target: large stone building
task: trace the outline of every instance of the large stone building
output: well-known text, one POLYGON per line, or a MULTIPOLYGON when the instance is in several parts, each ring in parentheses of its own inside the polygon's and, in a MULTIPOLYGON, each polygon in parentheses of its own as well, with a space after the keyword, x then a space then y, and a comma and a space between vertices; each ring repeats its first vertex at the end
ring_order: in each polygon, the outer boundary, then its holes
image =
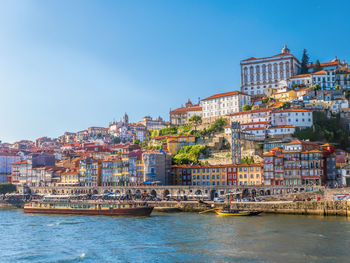
POLYGON ((217 94, 216 94, 202 100, 202 114, 203 118, 209 118, 223 116, 242 111, 243 106, 246 104, 251 104, 251 97, 243 92, 235 91, 217 94))
POLYGON ((277 88, 280 81, 288 81, 290 77, 298 74, 300 70, 300 63, 298 59, 294 56, 285 45, 280 54, 274 56, 262 58, 258 58, 252 57, 241 61, 241 91, 250 95, 257 95, 264 94, 265 88, 277 88))

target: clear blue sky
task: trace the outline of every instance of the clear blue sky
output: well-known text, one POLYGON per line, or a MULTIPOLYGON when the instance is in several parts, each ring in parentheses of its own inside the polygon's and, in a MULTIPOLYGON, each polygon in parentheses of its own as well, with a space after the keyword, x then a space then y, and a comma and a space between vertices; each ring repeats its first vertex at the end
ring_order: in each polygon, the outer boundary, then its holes
POLYGON ((349 5, 348 1, 234 1, 193 1, 189 0, 163 1, 97 1, 45 1, 16 1, 0 0, 0 90, 1 94, 0 113, 0 140, 12 142, 21 139, 33 139, 43 136, 57 137, 67 131, 78 131, 91 126, 107 126, 114 118, 119 120, 126 111, 132 121, 137 121, 146 115, 168 117, 169 109, 179 107, 189 98, 194 101, 216 93, 240 89, 240 60, 253 56, 260 57, 278 54, 285 43, 299 59, 305 47, 313 60, 328 61, 336 55, 350 62, 349 5))

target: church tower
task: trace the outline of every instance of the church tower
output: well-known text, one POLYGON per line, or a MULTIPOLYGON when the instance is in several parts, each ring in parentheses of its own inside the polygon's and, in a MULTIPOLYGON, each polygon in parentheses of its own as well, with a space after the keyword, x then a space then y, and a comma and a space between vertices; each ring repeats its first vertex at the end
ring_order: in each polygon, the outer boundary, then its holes
POLYGON ((123 122, 126 126, 129 122, 129 121, 127 113, 125 113, 125 115, 123 117, 123 122))

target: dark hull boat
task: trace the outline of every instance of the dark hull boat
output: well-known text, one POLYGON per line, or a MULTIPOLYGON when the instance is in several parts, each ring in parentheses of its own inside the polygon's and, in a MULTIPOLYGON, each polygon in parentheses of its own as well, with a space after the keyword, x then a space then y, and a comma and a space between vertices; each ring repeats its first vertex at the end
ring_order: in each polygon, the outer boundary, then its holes
POLYGON ((27 213, 50 214, 81 215, 92 215, 115 216, 148 216, 152 213, 153 207, 136 204, 124 203, 87 203, 81 202, 77 203, 63 202, 30 202, 24 206, 24 212, 27 213))

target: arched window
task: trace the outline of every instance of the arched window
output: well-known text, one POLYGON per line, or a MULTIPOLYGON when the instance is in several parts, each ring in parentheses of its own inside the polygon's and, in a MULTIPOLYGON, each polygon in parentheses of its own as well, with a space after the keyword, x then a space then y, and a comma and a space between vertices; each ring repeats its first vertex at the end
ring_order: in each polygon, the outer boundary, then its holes
POLYGON ((262 66, 262 80, 265 81, 266 79, 266 66, 264 63, 262 66))
POLYGON ((253 83, 254 81, 254 69, 252 65, 250 68, 250 73, 249 71, 250 77, 250 82, 253 83))
POLYGON ((244 75, 243 80, 244 84, 247 84, 248 80, 248 70, 246 66, 244 69, 244 75))
POLYGON ((280 79, 284 79, 284 67, 283 62, 280 62, 279 66, 280 68, 280 79))
POLYGON ((289 66, 289 62, 286 62, 286 77, 289 78, 290 76, 289 66))
POLYGON ((268 66, 268 80, 271 81, 272 77, 272 66, 270 63, 268 66))
POLYGON ((260 81, 260 66, 258 66, 260 65, 256 66, 256 80, 259 81, 260 81))
POLYGON ((274 73, 274 79, 277 80, 278 78, 278 67, 277 63, 274 63, 273 67, 274 73))

